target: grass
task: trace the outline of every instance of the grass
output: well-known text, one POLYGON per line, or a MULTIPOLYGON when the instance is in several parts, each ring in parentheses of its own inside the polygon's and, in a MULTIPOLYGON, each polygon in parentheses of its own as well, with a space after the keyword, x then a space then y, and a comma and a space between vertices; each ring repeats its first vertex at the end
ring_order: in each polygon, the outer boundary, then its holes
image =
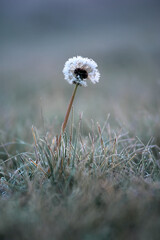
POLYGON ((0 224, 0 235, 1 239, 55 239, 136 239, 159 239, 160 233, 159 229, 160 225, 160 187, 159 183, 160 177, 160 167, 158 158, 159 154, 159 147, 153 143, 152 137, 145 145, 140 139, 117 124, 117 128, 113 129, 110 125, 109 115, 102 127, 97 123, 91 122, 87 135, 82 134, 85 127, 81 115, 78 122, 74 123, 72 111, 70 125, 65 133, 62 133, 61 146, 57 153, 56 149, 58 137, 54 136, 48 132, 45 136, 33 126, 32 128, 33 144, 21 143, 28 150, 12 156, 7 150, 7 144, 0 147, 5 150, 4 159, 1 159, 0 168, 0 175, 1 179, 0 186, 0 213, 1 217, 0 224))

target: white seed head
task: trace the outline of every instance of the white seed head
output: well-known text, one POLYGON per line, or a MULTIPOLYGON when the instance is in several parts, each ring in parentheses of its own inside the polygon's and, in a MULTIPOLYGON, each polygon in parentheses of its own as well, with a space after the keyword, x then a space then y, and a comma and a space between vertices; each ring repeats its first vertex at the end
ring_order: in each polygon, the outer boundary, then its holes
POLYGON ((87 86, 86 80, 90 80, 91 82, 95 84, 95 83, 99 82, 100 74, 97 68, 98 66, 96 62, 91 59, 80 57, 82 56, 76 56, 78 57, 74 57, 67 60, 64 66, 64 67, 63 71, 65 80, 69 82, 67 83, 74 84, 78 84, 81 86, 87 86))

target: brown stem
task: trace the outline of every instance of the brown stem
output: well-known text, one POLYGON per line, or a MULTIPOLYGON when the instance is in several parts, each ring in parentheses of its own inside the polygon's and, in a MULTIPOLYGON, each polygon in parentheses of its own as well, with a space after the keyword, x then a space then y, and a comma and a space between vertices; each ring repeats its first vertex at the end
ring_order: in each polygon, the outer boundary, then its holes
MULTIPOLYGON (((76 85, 71 98, 67 111, 64 121, 62 125, 62 133, 64 133, 67 123, 71 109, 75 95, 77 90, 78 84, 76 84, 76 85)), ((58 142, 57 149, 57 151, 59 147, 61 142, 61 134, 60 134, 58 142)))

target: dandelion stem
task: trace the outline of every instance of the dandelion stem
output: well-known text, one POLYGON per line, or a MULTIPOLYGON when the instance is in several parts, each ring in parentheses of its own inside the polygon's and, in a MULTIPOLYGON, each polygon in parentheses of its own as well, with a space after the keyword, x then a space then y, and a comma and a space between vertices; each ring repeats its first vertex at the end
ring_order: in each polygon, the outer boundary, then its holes
MULTIPOLYGON (((73 92, 70 102, 68 107, 64 121, 62 125, 62 133, 64 133, 68 120, 71 109, 74 99, 77 89, 77 88, 79 84, 76 84, 76 85, 73 92)), ((58 140, 57 150, 59 148, 61 141, 61 133, 58 140)))

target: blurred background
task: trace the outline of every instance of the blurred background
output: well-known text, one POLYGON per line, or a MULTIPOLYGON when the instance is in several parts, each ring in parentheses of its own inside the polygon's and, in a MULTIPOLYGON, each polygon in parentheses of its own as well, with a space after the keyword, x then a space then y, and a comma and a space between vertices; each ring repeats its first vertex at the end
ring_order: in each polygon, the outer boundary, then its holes
POLYGON ((74 104, 75 119, 83 112, 83 121, 90 129, 91 121, 103 123, 110 113, 110 124, 114 126, 123 126, 147 142, 153 135, 156 143, 160 145, 160 19, 160 0, 82 0, 78 1, 74 0, 0 0, 0 139, 2 143, 16 139, 28 141, 32 138, 31 127, 33 125, 45 132, 50 131, 53 135, 58 134, 74 87, 68 84, 64 79, 62 72, 64 64, 68 58, 78 55, 94 59, 98 64, 101 75, 100 83, 95 85, 89 84, 87 88, 79 87, 74 104))

